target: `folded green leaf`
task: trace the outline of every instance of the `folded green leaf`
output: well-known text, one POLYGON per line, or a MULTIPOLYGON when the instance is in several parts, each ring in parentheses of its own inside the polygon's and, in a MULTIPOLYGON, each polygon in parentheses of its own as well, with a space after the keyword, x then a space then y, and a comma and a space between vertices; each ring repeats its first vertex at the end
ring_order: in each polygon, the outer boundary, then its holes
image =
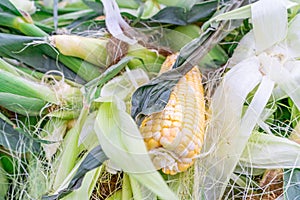
POLYGON ((148 154, 142 138, 136 125, 132 118, 124 110, 120 110, 114 102, 105 102, 100 106, 95 123, 95 129, 100 143, 106 155, 112 162, 138 181, 141 184, 163 199, 177 199, 173 192, 169 189, 167 185, 154 167, 148 154))
POLYGON ((94 11, 98 13, 98 15, 103 15, 103 6, 101 2, 100 1, 88 0, 82 0, 84 4, 85 4, 90 8, 94 10, 94 11))

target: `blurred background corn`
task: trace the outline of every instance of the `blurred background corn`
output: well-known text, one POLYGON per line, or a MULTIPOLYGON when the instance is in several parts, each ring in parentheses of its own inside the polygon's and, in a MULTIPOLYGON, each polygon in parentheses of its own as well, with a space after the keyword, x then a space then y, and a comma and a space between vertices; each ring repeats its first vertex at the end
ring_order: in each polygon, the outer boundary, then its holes
MULTIPOLYGON (((202 147, 204 136, 204 128, 205 122, 204 115, 205 109, 203 89, 201 81, 201 76, 199 68, 195 67, 181 78, 171 93, 169 100, 165 108, 162 112, 152 114, 144 119, 140 127, 141 134, 143 135, 145 143, 155 165, 158 169, 162 169, 164 173, 172 175, 186 170, 194 163, 195 159, 199 154, 202 147)), ((170 55, 163 64, 160 73, 162 73, 170 69, 176 60, 177 54, 170 55)))

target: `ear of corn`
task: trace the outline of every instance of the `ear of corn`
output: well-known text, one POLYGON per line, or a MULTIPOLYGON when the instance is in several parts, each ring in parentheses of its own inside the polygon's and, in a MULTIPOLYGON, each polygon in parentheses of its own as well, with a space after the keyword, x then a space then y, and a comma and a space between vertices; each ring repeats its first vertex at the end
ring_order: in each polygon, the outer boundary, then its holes
POLYGON ((55 94, 48 86, 40 84, 12 74, 6 71, 0 69, 0 92, 6 92, 22 96, 31 98, 35 98, 43 100, 54 103, 58 103, 58 101, 55 94))
MULTIPOLYGON (((197 67, 195 67, 183 77, 174 88, 171 94, 168 102, 164 110, 146 117, 143 121, 140 127, 140 130, 155 166, 167 174, 175 174, 186 170, 194 163, 195 159, 200 153, 204 137, 204 114, 205 110, 203 90, 200 72, 197 67)), ((177 55, 169 56, 161 68, 161 73, 170 69, 176 59, 177 55)))
POLYGON ((64 55, 77 57, 87 61, 97 66, 104 67, 106 66, 107 53, 106 52, 106 45, 108 41, 107 39, 103 38, 91 38, 72 35, 54 35, 49 38, 49 39, 52 45, 53 45, 64 55))

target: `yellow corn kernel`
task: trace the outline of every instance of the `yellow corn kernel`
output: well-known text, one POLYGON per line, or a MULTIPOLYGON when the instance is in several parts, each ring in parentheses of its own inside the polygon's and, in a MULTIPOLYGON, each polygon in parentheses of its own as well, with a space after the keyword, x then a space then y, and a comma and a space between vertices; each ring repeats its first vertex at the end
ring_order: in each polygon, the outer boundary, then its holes
MULTIPOLYGON (((173 175, 179 172, 186 171, 194 163, 195 159, 200 153, 204 138, 205 114, 204 95, 199 68, 195 67, 181 78, 171 93, 168 103, 163 111, 147 116, 142 122, 140 128, 141 133, 145 139, 146 145, 157 169, 161 169, 164 173, 173 175)), ((178 55, 177 53, 168 57, 162 66, 160 73, 170 70, 178 55)))

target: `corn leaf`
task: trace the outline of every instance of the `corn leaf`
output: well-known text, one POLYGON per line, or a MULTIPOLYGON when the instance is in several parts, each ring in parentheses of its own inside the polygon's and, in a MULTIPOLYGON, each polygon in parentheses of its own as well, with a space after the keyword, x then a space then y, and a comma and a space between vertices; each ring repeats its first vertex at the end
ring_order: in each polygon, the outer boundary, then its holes
POLYGON ((1 106, 11 111, 27 116, 37 116, 37 115, 46 113, 47 111, 46 109, 42 110, 43 106, 44 108, 46 104, 46 102, 38 98, 34 98, 26 97, 20 95, 16 95, 11 93, 6 93, 0 92, 0 106, 1 106))
POLYGON ((85 122, 84 123, 82 130, 79 137, 79 141, 78 146, 79 144, 80 151, 84 151, 88 150, 88 151, 92 150, 95 146, 99 145, 99 143, 97 137, 97 136, 94 130, 94 123, 96 116, 97 112, 94 112, 89 114, 85 122))
POLYGON ((101 2, 100 1, 88 0, 82 0, 82 2, 90 8, 94 10, 98 15, 103 15, 103 6, 101 2))
POLYGON ((7 175, 8 175, 6 171, 4 170, 1 159, 0 161, 0 199, 2 200, 2 199, 4 200, 4 198, 6 195, 8 191, 9 187, 9 183, 7 175))
POLYGON ((22 16, 22 15, 19 11, 14 5, 15 4, 13 4, 8 0, 1 0, 0 3, 0 7, 5 11, 7 11, 14 14, 18 16, 22 16))
POLYGON ((294 169, 285 170, 284 173, 284 198, 288 200, 297 199, 299 199, 299 195, 300 187, 299 183, 300 181, 300 169, 298 168, 292 168, 294 169))
POLYGON ((24 63, 41 72, 46 72, 51 70, 62 71, 66 78, 73 80, 77 80, 82 83, 83 82, 77 74, 73 72, 61 63, 56 61, 57 55, 49 46, 43 48, 47 48, 45 50, 49 56, 46 56, 44 51, 40 48, 46 44, 42 44, 37 46, 30 46, 25 49, 25 45, 34 41, 42 41, 44 38, 22 36, 7 34, 0 33, 0 41, 1 39, 0 48, 0 55, 4 57, 8 57, 16 59, 24 63))
POLYGON ((98 98, 100 93, 101 89, 105 83, 112 79, 115 76, 126 66, 129 61, 136 58, 129 56, 127 56, 123 58, 116 64, 111 66, 103 73, 100 76, 89 82, 83 87, 83 91, 84 89, 86 99, 87 99, 91 102, 96 98, 98 98))
POLYGON ((14 75, 2 70, 0 70, 0 86, 1 84, 0 92, 7 93, 15 94, 18 95, 31 98, 35 98, 47 101, 56 104, 58 103, 58 101, 55 94, 48 86, 40 84, 37 83, 14 75))
POLYGON ((251 31, 248 33, 241 39, 232 56, 229 60, 229 62, 228 67, 232 67, 246 59, 250 57, 255 56, 255 47, 254 36, 253 31, 251 31))
POLYGON ((295 142, 288 139, 273 135, 260 133, 255 131, 251 136, 246 146, 240 159, 241 164, 246 167, 256 168, 271 169, 275 169, 282 168, 286 169, 293 168, 300 168, 300 145, 295 142))
POLYGON ((289 56, 293 57, 298 58, 300 57, 300 35, 298 30, 300 29, 300 14, 296 15, 294 19, 293 18, 289 25, 288 30, 287 36, 285 41, 287 46, 289 56))
POLYGON ((251 103, 242 121, 242 119, 243 105, 246 100, 247 95, 257 86, 262 79, 262 77, 258 69, 259 66, 258 59, 254 58, 250 58, 237 65, 225 75, 224 79, 213 96, 211 105, 212 117, 210 125, 206 134, 206 140, 203 148, 203 152, 214 151, 201 161, 201 166, 199 166, 199 174, 203 187, 198 196, 203 193, 206 199, 220 199, 229 180, 230 176, 234 169, 245 146, 252 129, 262 111, 260 106, 264 107, 265 99, 268 100, 269 86, 268 81, 263 85, 262 85, 259 93, 257 93, 255 99, 258 98, 255 102, 259 102, 259 106, 251 103), (250 123, 245 120, 249 117, 252 119, 250 123), (264 94, 260 94, 263 92, 267 92, 264 94))
POLYGON ((0 25, 3 26, 12 28, 17 30, 21 32, 26 35, 31 36, 45 36, 48 34, 33 24, 29 22, 25 21, 27 20, 23 18, 9 13, 0 13, 0 25))
POLYGON ((107 158, 100 146, 96 146, 98 147, 93 148, 84 159, 79 166, 75 174, 71 180, 66 188, 58 192, 58 194, 53 195, 49 196, 45 196, 41 199, 46 200, 54 200, 62 198, 66 196, 72 192, 72 191, 76 190, 81 187, 82 183, 84 180, 85 175, 92 170, 102 165, 102 164, 107 158))
POLYGON ((251 17, 253 25, 253 30, 255 39, 256 49, 257 53, 265 50, 284 39, 287 33, 287 9, 285 5, 282 0, 261 0, 251 6, 251 17), (271 32, 273 34, 267 34, 271 32))
POLYGON ((83 179, 81 186, 77 189, 75 190, 65 197, 64 196, 64 200, 85 199, 88 197, 91 198, 93 190, 95 187, 95 183, 99 178, 100 173, 101 175, 101 167, 100 167, 87 172, 84 178, 83 179))
POLYGON ((250 18, 251 16, 251 5, 247 5, 240 8, 233 10, 229 12, 223 13, 216 16, 209 20, 211 21, 215 20, 217 21, 224 20, 241 19, 250 18))
POLYGON ((131 117, 124 110, 120 110, 114 102, 105 102, 100 106, 95 123, 95 129, 100 143, 107 157, 117 166, 134 178, 141 184, 163 199, 177 199, 173 192, 168 187, 153 165, 145 147, 143 140, 135 123, 131 117))
POLYGON ((161 10, 156 14, 149 19, 153 21, 161 23, 166 23, 178 25, 185 25, 190 24, 195 22, 204 21, 214 14, 213 13, 217 10, 218 5, 218 1, 214 0, 203 2, 202 2, 195 4, 188 10, 185 9, 187 8, 179 7, 168 7, 164 8, 161 10))
POLYGON ((40 149, 40 144, 31 136, 20 128, 16 129, 11 125, 4 121, 5 120, 0 119, 0 144, 8 150, 15 152, 23 153, 28 152, 38 152, 40 149))
MULTIPOLYGON (((228 12, 217 15, 211 19, 209 20, 212 21, 217 20, 215 21, 226 20, 243 19, 251 18, 251 6, 254 5, 257 0, 253 0, 252 3, 252 4, 244 6, 228 12)), ((282 1, 286 7, 286 8, 290 8, 296 5, 298 5, 292 1, 282 1)))
POLYGON ((67 128, 67 121, 60 118, 51 118, 51 120, 47 121, 47 122, 43 127, 42 132, 41 130, 40 135, 43 139, 51 142, 50 144, 42 144, 42 147, 45 153, 45 158, 50 162, 53 156, 58 150, 59 147, 63 140, 63 138, 65 135, 67 128))
MULTIPOLYGON (((261 62, 264 67, 264 70, 270 75, 271 79, 275 81, 285 94, 287 94, 293 101, 297 107, 299 110, 300 108, 300 87, 297 78, 297 76, 293 75, 288 69, 277 60, 269 57, 265 55, 267 54, 263 54, 259 56, 261 62)), ((297 62, 289 62, 288 64, 291 69, 291 67, 295 68, 299 67, 297 62)))
POLYGON ((39 37, 32 37, 16 35, 0 33, 0 55, 4 57, 9 57, 14 58, 20 61, 25 63, 41 72, 46 72, 50 70, 55 70, 63 72, 66 78, 78 81, 82 83, 82 79, 89 81, 95 78, 101 74, 100 69, 97 67, 80 59, 72 57, 65 56, 59 53, 52 48, 47 44, 45 44, 45 38, 39 37), (32 44, 36 42, 39 43, 43 43, 36 46, 32 44), (26 44, 31 44, 30 46, 26 46, 26 44), (56 62, 58 58, 60 62, 56 62))
POLYGON ((61 185, 68 175, 72 170, 76 164, 76 161, 79 153, 78 143, 80 134, 82 130, 83 125, 88 115, 88 108, 87 106, 82 109, 82 110, 79 117, 74 126, 68 131, 66 136, 63 141, 62 146, 63 150, 61 153, 60 158, 56 164, 57 170, 55 178, 53 185, 54 190, 57 190, 61 185))
POLYGON ((103 86, 100 96, 102 97, 113 96, 117 95, 120 99, 124 99, 135 90, 135 87, 137 87, 148 82, 150 80, 149 79, 146 73, 141 69, 137 69, 125 72, 122 76, 119 76, 113 79, 103 86))
MULTIPOLYGON (((25 77, 25 78, 30 79, 36 81, 37 81, 37 79, 33 77, 29 72, 29 74, 16 67, 12 65, 0 58, 0 69, 2 69, 14 75, 25 77)), ((24 69, 23 67, 22 69, 24 69)))
POLYGON ((29 0, 21 0, 23 1, 17 0, 10 0, 12 4, 13 3, 14 4, 16 8, 22 11, 30 14, 34 14, 36 10, 36 8, 34 2, 33 2, 29 0))

